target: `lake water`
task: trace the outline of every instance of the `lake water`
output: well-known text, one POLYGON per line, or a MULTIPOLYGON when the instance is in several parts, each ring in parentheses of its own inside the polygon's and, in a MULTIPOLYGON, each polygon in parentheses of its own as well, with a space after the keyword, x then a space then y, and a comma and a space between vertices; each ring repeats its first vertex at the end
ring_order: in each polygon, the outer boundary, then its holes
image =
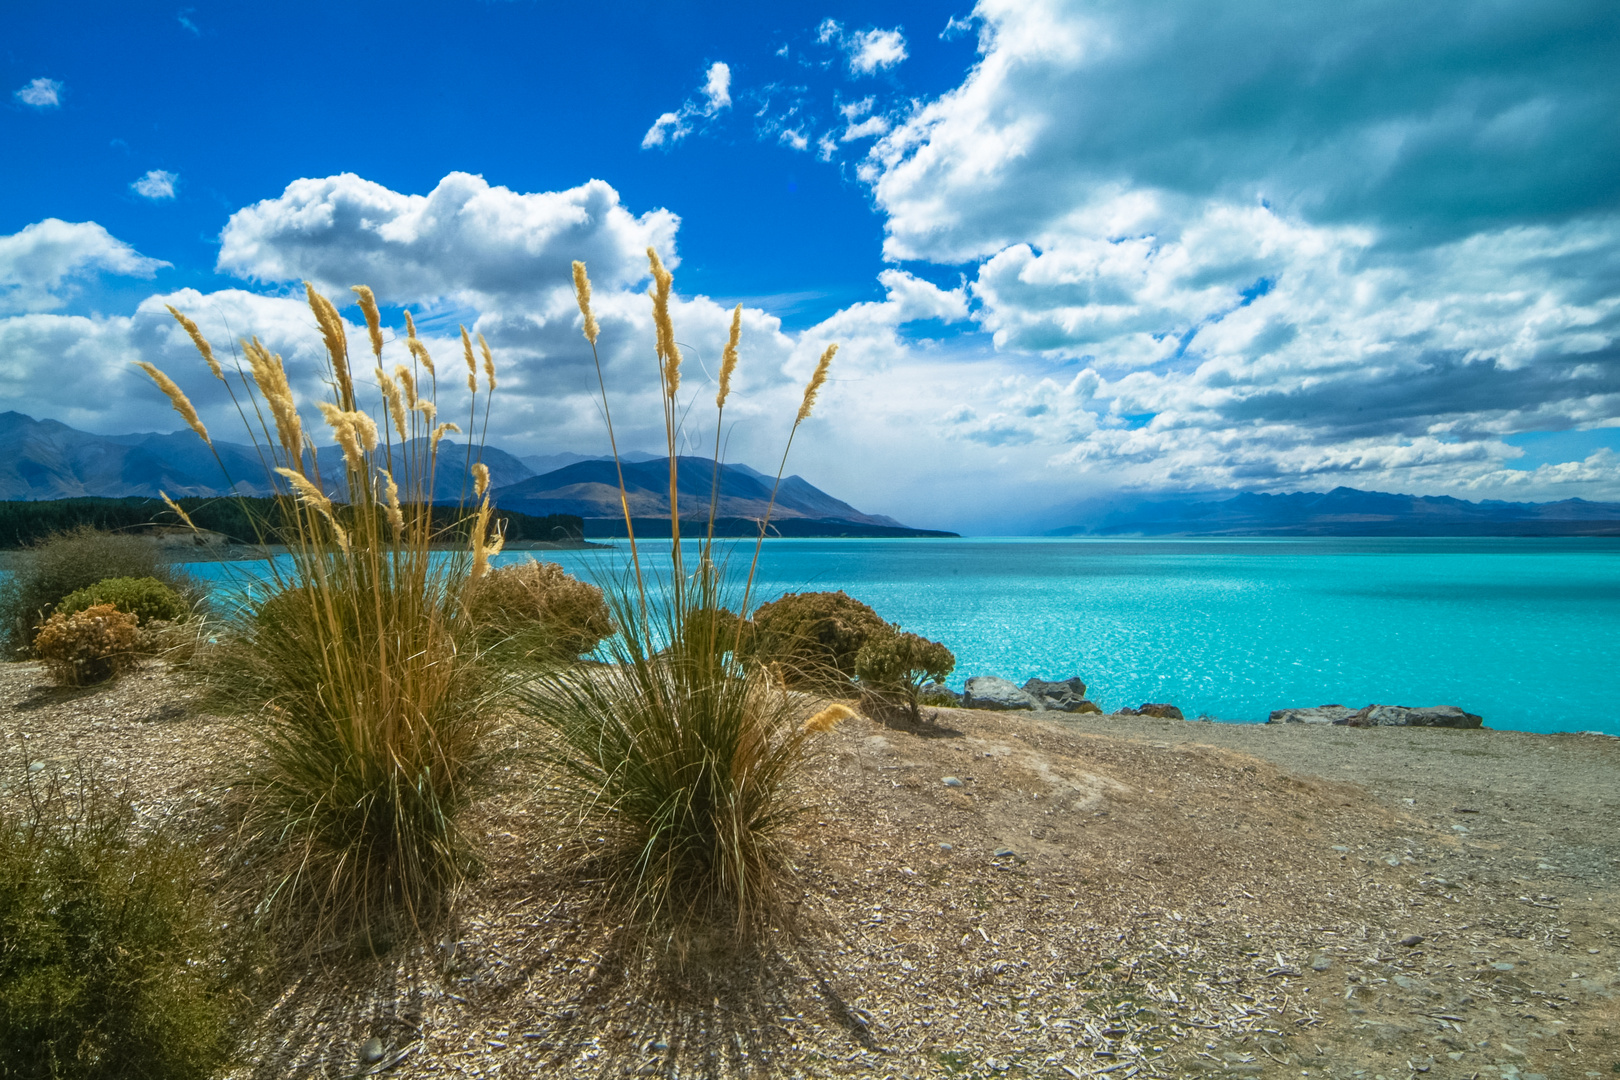
MULTIPOLYGON (((1620 735, 1620 715, 1614 706, 1620 669, 1620 541, 1609 539, 1413 539, 1312 538, 1177 540, 989 539, 933 540, 772 540, 765 545, 756 597, 763 600, 791 591, 843 589, 909 630, 946 643, 958 656, 953 688, 972 675, 991 674, 1011 679, 1083 677, 1091 697, 1106 709, 1152 701, 1177 704, 1189 718, 1203 714, 1225 721, 1262 722, 1273 708, 1327 704, 1461 705, 1493 727, 1538 731, 1596 730, 1620 735)), ((622 567, 628 556, 622 541, 612 551, 536 552, 586 578, 622 567)), ((667 560, 667 541, 645 543, 642 558, 667 560)), ((194 564, 198 576, 219 577, 220 564, 194 564)), ((732 549, 732 560, 746 568, 750 545, 732 549)))

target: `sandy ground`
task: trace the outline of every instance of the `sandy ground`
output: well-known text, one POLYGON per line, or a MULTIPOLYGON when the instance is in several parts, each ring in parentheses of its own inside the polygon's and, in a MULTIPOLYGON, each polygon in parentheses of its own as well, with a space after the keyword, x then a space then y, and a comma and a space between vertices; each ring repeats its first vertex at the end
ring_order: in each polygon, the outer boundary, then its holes
MULTIPOLYGON (((434 940, 376 959, 340 955, 264 995, 260 1028, 235 1072, 240 1077, 357 1076, 359 1045, 380 1036, 388 1076, 608 1076, 1141 1077, 1228 1076, 1608 1078, 1620 1074, 1619 739, 1484 731, 1262 727, 1095 716, 1068 721, 943 709, 936 724, 912 730, 854 719, 819 742, 801 793, 808 809, 794 835, 806 897, 796 933, 780 933, 751 952, 679 971, 649 971, 624 951, 591 886, 564 873, 519 758, 499 767, 500 789, 476 809, 485 865, 434 940)), ((1 778, 13 785, 25 758, 125 787, 142 813, 208 840, 224 834, 218 786, 242 765, 242 733, 193 709, 171 673, 154 666, 98 691, 52 691, 34 664, 0 665, 1 778)))

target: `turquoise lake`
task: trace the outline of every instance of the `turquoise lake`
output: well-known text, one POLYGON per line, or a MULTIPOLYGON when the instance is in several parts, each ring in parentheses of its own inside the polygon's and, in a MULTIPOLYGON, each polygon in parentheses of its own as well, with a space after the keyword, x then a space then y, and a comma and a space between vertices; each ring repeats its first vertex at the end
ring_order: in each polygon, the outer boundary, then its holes
MULTIPOLYGON (((1487 539, 1375 538, 1106 540, 1017 538, 941 540, 771 540, 765 545, 755 598, 765 601, 788 591, 843 589, 906 628, 946 643, 957 655, 954 688, 970 675, 1056 679, 1079 675, 1105 710, 1149 701, 1175 703, 1188 715, 1238 722, 1262 722, 1273 708, 1327 704, 1461 705, 1493 727, 1537 731, 1597 730, 1620 735, 1620 717, 1613 705, 1620 668, 1620 541, 1609 539, 1487 539)), ((622 568, 629 554, 621 541, 613 550, 535 553, 585 578, 622 568)), ((194 574, 213 579, 252 564, 192 564, 194 574)), ((643 560, 668 564, 668 541, 643 544, 643 560)), ((745 568, 753 545, 731 548, 731 561, 745 568)))

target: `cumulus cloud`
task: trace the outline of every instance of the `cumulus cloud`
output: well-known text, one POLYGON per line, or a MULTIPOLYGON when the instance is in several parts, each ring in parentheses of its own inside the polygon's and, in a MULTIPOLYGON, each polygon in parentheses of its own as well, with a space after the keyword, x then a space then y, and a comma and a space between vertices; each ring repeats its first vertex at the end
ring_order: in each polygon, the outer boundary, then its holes
POLYGON ((731 75, 729 66, 722 62, 714 62, 707 70, 704 84, 697 95, 687 100, 677 111, 663 113, 646 132, 641 143, 643 149, 673 144, 685 138, 702 121, 716 117, 722 110, 730 108, 732 103, 730 91, 731 75))
POLYGON ((14 92, 13 96, 23 104, 38 109, 56 108, 60 106, 61 94, 64 88, 62 83, 56 80, 42 77, 33 79, 27 84, 14 92))
POLYGON ((645 248, 654 246, 671 265, 678 265, 674 242, 679 217, 659 208, 636 216, 623 207, 614 188, 598 179, 561 192, 519 193, 465 173, 450 173, 427 195, 406 195, 351 174, 293 181, 282 194, 233 213, 222 234, 217 269, 248 280, 274 283, 312 280, 331 290, 344 290, 355 282, 368 282, 385 302, 423 304, 449 300, 481 310, 549 296, 568 285, 571 259, 586 260, 594 279, 616 288, 645 276, 645 248))
POLYGON ((0 237, 0 314, 54 311, 64 306, 72 295, 76 281, 98 272, 149 279, 169 263, 140 255, 133 247, 113 237, 105 228, 93 222, 71 223, 52 218, 29 225, 16 234, 0 237))
POLYGON ((1342 483, 1407 490, 1526 491, 1546 483, 1620 494, 1605 464, 1514 470, 1505 434, 1616 423, 1620 416, 1620 223, 1609 165, 1620 148, 1620 97, 1597 25, 1620 29, 1614 9, 1578 1, 1579 14, 1528 3, 1501 5, 1465 24, 1385 0, 1314 9, 1286 21, 1258 2, 1202 8, 1089 0, 983 0, 976 8, 982 57, 960 86, 913 111, 879 139, 860 170, 885 215, 887 256, 969 268, 971 312, 1015 375, 994 376, 955 413, 959 437, 988 445, 1044 447, 1055 477, 1103 476, 1136 486, 1281 488, 1342 483))
POLYGON ((833 44, 846 54, 849 72, 855 75, 868 75, 896 66, 908 57, 905 39, 899 27, 889 29, 869 28, 865 30, 851 32, 829 17, 818 26, 817 39, 821 44, 833 44))
POLYGON ((147 199, 156 201, 175 198, 178 174, 164 170, 150 170, 130 185, 137 195, 147 199))

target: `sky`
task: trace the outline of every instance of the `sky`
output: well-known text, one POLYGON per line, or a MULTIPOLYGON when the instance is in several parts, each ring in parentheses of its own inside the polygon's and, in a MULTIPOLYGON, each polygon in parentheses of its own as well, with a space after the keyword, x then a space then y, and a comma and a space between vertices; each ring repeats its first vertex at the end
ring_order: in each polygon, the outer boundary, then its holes
POLYGON ((674 271, 686 451, 712 451, 714 378, 733 306, 743 305, 742 357, 723 435, 726 458, 774 470, 815 358, 839 343, 830 383, 794 441, 788 469, 868 512, 975 534, 1049 529, 1112 494, 1363 489, 1517 500, 1620 499, 1620 10, 1611 0, 1350 0, 1332 5, 1150 0, 584 5, 515 0, 181 5, 133 2, 4 6, 0 26, 0 406, 101 433, 178 429, 180 421, 132 362, 155 362, 187 389, 218 436, 243 438, 228 400, 164 308, 193 316, 221 351, 252 334, 283 355, 306 408, 319 397, 320 335, 301 297, 305 280, 331 295, 365 341, 349 285, 370 284, 384 305, 390 364, 406 358, 396 333, 409 309, 442 363, 459 356, 458 325, 487 335, 501 371, 488 440, 517 454, 606 451, 596 376, 568 273, 583 258, 595 289, 603 369, 621 447, 657 451, 662 443, 645 250, 651 245, 674 271))

